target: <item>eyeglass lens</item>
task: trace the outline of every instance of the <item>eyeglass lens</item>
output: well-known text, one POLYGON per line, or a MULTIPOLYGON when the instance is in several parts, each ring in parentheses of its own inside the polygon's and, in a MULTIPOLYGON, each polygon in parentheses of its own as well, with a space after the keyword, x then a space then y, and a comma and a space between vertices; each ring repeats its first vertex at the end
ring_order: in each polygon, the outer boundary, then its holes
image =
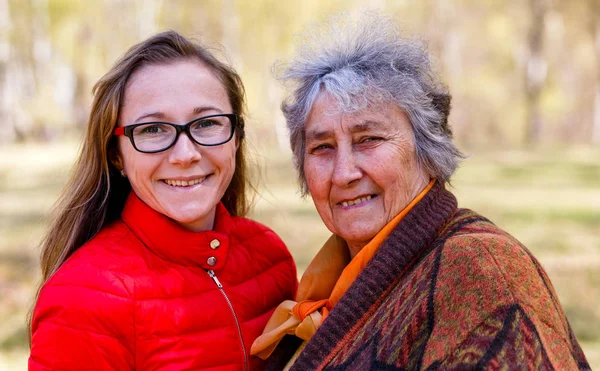
MULTIPOLYGON (((142 151, 157 151, 169 147, 174 141, 177 135, 177 131, 176 127, 167 123, 149 123, 135 127, 132 133, 135 146, 142 151)), ((232 124, 230 120, 227 116, 215 116, 205 119, 201 119, 193 122, 188 129, 193 139, 200 144, 205 145, 215 145, 223 143, 229 140, 232 133, 232 124)))

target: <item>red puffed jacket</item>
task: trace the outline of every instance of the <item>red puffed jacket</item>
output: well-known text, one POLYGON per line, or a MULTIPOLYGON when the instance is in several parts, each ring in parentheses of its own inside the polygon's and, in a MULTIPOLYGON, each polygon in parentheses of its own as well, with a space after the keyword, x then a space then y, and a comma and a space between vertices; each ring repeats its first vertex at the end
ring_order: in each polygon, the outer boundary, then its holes
POLYGON ((202 232, 189 232, 146 205, 132 192, 127 201, 120 220, 105 227, 90 241, 75 252, 43 286, 34 313, 32 325, 32 345, 28 370, 253 370, 262 368, 261 359, 249 356, 250 345, 261 332, 274 309, 283 300, 293 298, 297 285, 296 270, 291 256, 284 244, 273 231, 254 221, 230 215, 221 203, 217 207, 214 230, 202 232))

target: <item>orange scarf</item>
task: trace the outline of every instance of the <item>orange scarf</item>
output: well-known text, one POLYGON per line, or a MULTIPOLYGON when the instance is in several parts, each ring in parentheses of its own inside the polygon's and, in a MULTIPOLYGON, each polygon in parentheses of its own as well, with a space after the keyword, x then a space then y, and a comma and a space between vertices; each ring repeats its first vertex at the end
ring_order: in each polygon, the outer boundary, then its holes
POLYGON ((358 254, 350 261, 347 247, 340 238, 334 235, 325 244, 306 270, 300 282, 297 297, 298 302, 290 300, 285 301, 278 306, 264 329, 263 334, 256 339, 251 348, 251 354, 264 359, 269 357, 285 334, 293 334, 304 340, 309 340, 334 307, 371 259, 384 241, 398 224, 408 213, 429 191, 433 186, 436 180, 431 180, 429 184, 395 217, 366 245, 362 248, 358 254))

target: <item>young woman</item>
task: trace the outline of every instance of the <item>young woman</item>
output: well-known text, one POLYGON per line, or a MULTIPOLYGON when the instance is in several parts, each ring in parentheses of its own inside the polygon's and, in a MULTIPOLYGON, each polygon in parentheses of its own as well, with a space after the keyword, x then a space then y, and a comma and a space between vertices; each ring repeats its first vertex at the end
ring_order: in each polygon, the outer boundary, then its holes
POLYGON ((58 212, 43 243, 42 258, 43 283, 32 315, 30 370, 60 369, 65 370, 99 369, 104 370, 181 370, 185 369, 244 370, 261 368, 261 360, 248 355, 251 343, 259 335, 275 307, 283 300, 293 298, 297 285, 295 265, 283 242, 269 228, 243 217, 247 212, 244 136, 244 87, 236 72, 218 60, 204 48, 170 30, 155 36, 131 48, 94 87, 95 96, 81 153, 58 206, 58 212))

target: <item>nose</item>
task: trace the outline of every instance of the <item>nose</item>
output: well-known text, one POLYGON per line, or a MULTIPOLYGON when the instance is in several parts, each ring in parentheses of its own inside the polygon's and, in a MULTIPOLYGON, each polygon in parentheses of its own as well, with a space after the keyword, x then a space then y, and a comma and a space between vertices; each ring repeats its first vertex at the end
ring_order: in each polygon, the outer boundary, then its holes
POLYGON ((363 176, 363 172, 357 162, 356 155, 351 150, 347 151, 339 150, 336 155, 332 179, 332 183, 340 187, 347 187, 357 180, 361 179, 363 176))
POLYGON ((202 156, 199 149, 197 144, 192 141, 185 132, 180 134, 174 146, 170 149, 169 158, 170 163, 178 165, 185 167, 189 166, 193 163, 200 160, 202 156))

